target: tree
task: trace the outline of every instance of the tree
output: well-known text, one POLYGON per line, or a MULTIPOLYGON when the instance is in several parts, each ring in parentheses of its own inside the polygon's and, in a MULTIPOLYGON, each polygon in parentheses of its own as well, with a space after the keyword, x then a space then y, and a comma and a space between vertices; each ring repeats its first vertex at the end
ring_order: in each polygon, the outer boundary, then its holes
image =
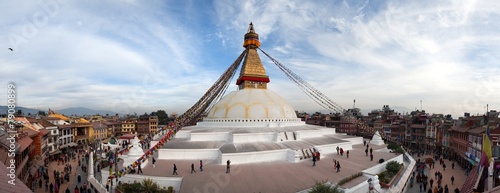
POLYGON ((158 118, 158 124, 161 125, 167 125, 170 120, 168 114, 163 110, 158 110, 155 112, 151 112, 150 116, 157 116, 158 118))
POLYGON ((391 174, 395 175, 400 169, 402 165, 396 161, 391 161, 389 162, 388 162, 386 166, 386 170, 391 174))
POLYGON ((314 186, 313 186, 309 192, 310 193, 344 193, 344 191, 340 189, 341 188, 337 185, 332 185, 330 184, 326 181, 318 182, 318 180, 314 186))
POLYGON ((41 116, 46 116, 46 112, 44 111, 38 111, 38 113, 37 114, 41 116))
POLYGON ((158 184, 154 181, 152 179, 146 178, 148 179, 144 179, 141 184, 142 186, 141 185, 142 192, 148 192, 150 193, 155 192, 159 192, 160 188, 158 184))

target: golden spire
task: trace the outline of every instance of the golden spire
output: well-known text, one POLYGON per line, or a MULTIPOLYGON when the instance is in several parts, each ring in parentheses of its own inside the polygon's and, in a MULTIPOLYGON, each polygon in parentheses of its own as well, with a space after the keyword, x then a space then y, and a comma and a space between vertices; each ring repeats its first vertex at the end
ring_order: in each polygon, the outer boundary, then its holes
POLYGON ((267 83, 270 82, 269 78, 266 73, 265 69, 261 61, 256 49, 260 46, 259 37, 255 31, 252 23, 250 23, 248 30, 244 37, 244 42, 243 47, 245 47, 248 52, 244 59, 242 68, 240 72, 240 76, 238 79, 236 84, 239 85, 239 89, 252 88, 263 89, 267 89, 267 83))
POLYGON ((247 48, 250 47, 256 47, 254 48, 260 47, 259 37, 257 33, 255 31, 253 27, 252 21, 249 25, 248 31, 247 32, 244 37, 244 42, 243 47, 247 48))

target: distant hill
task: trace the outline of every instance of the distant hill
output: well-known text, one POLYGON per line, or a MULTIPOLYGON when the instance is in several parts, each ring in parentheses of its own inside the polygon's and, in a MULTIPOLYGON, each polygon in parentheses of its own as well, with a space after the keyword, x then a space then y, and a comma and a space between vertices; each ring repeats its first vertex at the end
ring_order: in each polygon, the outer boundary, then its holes
MULTIPOLYGON (((30 108, 21 107, 17 107, 15 108, 16 110, 16 114, 18 110, 21 110, 23 114, 27 115, 29 114, 34 115, 38 113, 39 111, 39 110, 30 108)), ((0 115, 7 114, 8 108, 7 106, 0 106, 0 115)), ((41 111, 45 111, 43 110, 41 110, 41 111)))
MULTIPOLYGON (((87 115, 94 115, 98 114, 100 115, 104 115, 108 114, 109 115, 113 115, 117 114, 116 112, 105 110, 96 110, 83 107, 73 107, 71 108, 67 108, 59 110, 56 110, 57 113, 63 114, 68 116, 71 115, 76 115, 80 116, 87 115)), ((39 110, 30 108, 20 107, 16 107, 16 111, 21 110, 24 115, 28 115, 29 114, 33 115, 38 114, 39 110)), ((7 114, 8 107, 6 106, 0 106, 0 115, 7 114)), ((49 113, 45 110, 40 110, 45 112, 45 113, 49 113)))
POLYGON ((67 108, 59 110, 56 110, 56 112, 61 114, 68 115, 76 115, 80 116, 87 115, 94 115, 98 114, 100 115, 104 115, 108 114, 109 115, 114 115, 118 113, 112 111, 106 110, 96 110, 83 107, 70 107, 72 108, 67 108))

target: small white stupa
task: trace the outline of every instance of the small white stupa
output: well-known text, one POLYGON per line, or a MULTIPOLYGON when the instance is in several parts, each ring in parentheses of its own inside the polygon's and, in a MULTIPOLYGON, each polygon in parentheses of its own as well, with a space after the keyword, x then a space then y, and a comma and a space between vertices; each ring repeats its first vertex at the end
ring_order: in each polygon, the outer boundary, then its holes
MULTIPOLYGON (((144 153, 144 152, 142 148, 139 143, 140 141, 136 136, 131 142, 132 147, 131 148, 126 156, 123 156, 123 161, 124 159, 123 166, 123 167, 127 167, 128 166, 139 159, 144 153)), ((143 168, 147 165, 148 161, 148 159, 146 159, 146 160, 142 162, 141 167, 143 168)))
POLYGON ((372 138, 370 142, 370 144, 377 145, 383 145, 384 143, 384 142, 379 132, 377 130, 376 132, 372 138))

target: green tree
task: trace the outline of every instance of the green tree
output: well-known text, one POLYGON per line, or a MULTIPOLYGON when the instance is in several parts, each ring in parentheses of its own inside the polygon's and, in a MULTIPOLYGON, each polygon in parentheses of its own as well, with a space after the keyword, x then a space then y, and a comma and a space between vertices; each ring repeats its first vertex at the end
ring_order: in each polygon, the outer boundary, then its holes
POLYGON ((390 142, 387 147, 388 149, 393 150, 398 149, 396 148, 401 147, 397 144, 392 142, 390 142))
POLYGON ((152 193, 161 191, 159 186, 156 182, 151 179, 147 178, 148 179, 144 179, 141 184, 141 192, 152 193))
POLYGON ((388 162, 386 166, 386 170, 391 174, 397 174, 395 173, 399 172, 400 168, 401 168, 401 164, 396 161, 392 161, 388 162))
POLYGON ((158 118, 159 125, 167 125, 170 120, 169 115, 164 111, 166 110, 158 110, 155 112, 151 112, 150 116, 157 116, 158 118))
POLYGON ((337 185, 332 185, 328 183, 327 184, 327 181, 318 182, 318 180, 314 186, 313 186, 309 192, 310 193, 344 193, 344 191, 340 189, 341 188, 337 185))

